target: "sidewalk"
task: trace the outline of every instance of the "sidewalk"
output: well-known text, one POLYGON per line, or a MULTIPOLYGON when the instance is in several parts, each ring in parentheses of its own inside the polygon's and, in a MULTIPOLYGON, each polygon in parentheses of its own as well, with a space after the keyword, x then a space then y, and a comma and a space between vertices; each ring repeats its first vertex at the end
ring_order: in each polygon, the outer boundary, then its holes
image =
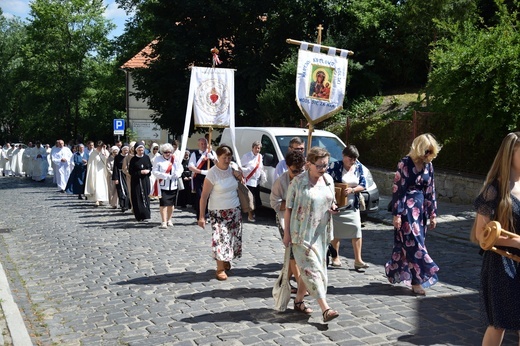
MULTIPOLYGON (((471 229, 475 217, 474 206, 465 204, 461 205, 442 201, 438 201, 437 221, 437 228, 433 231, 439 235, 462 241, 469 241, 471 229)), ((392 226, 392 214, 386 208, 388 204, 391 200, 391 196, 380 196, 379 210, 378 211, 367 214, 367 219, 377 223, 381 223, 392 226)))

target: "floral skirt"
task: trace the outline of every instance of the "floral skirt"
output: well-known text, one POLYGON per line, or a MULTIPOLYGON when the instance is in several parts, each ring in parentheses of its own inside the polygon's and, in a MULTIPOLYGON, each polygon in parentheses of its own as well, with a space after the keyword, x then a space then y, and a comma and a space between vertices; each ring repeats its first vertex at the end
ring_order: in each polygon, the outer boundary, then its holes
POLYGON ((240 208, 230 208, 232 209, 214 210, 209 210, 209 218, 213 232, 212 237, 212 256, 215 260, 226 261, 228 262, 235 258, 240 258, 242 255, 242 214, 240 208))

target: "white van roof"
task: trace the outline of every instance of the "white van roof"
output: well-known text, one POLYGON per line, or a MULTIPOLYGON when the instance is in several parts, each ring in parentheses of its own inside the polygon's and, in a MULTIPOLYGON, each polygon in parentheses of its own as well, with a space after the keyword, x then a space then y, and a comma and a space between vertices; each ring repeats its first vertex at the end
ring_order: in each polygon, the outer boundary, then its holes
MULTIPOLYGON (((292 136, 308 136, 309 131, 307 128, 285 127, 237 127, 234 129, 242 129, 252 131, 257 131, 268 132, 274 136, 282 134, 292 136)), ((335 135, 327 131, 314 129, 312 134, 328 137, 335 137, 335 135)), ((224 129, 228 131, 228 128, 224 129)))

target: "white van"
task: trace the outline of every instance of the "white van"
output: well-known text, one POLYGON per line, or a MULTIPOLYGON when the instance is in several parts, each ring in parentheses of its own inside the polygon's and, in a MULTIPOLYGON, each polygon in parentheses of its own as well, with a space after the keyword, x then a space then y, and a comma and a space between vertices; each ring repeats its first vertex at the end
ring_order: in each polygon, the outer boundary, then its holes
MULTIPOLYGON (((274 180, 274 174, 276 166, 284 157, 288 150, 289 142, 293 137, 298 136, 304 141, 307 152, 308 133, 308 129, 302 128, 274 127, 235 127, 236 146, 238 153, 234 153, 235 157, 241 158, 243 155, 252 150, 252 143, 259 140, 262 144, 261 153, 263 157, 264 170, 267 177, 267 182, 260 187, 262 204, 265 207, 270 207, 269 197, 274 180)), ((331 163, 342 159, 342 151, 345 145, 337 136, 327 131, 319 130, 314 130, 312 134, 312 147, 317 146, 325 148, 329 151, 331 163)), ((367 184, 364 195, 368 212, 377 210, 379 206, 379 192, 370 172, 364 165, 363 167, 367 184)), ((225 128, 219 143, 231 145, 231 134, 229 128, 225 128)))

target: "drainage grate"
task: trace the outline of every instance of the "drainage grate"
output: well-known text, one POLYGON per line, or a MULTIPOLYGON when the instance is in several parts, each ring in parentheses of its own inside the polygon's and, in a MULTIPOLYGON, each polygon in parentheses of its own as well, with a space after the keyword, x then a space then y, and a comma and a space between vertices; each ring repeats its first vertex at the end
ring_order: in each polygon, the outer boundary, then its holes
POLYGON ((12 229, 8 228, 0 228, 0 234, 11 233, 12 231, 12 229))

